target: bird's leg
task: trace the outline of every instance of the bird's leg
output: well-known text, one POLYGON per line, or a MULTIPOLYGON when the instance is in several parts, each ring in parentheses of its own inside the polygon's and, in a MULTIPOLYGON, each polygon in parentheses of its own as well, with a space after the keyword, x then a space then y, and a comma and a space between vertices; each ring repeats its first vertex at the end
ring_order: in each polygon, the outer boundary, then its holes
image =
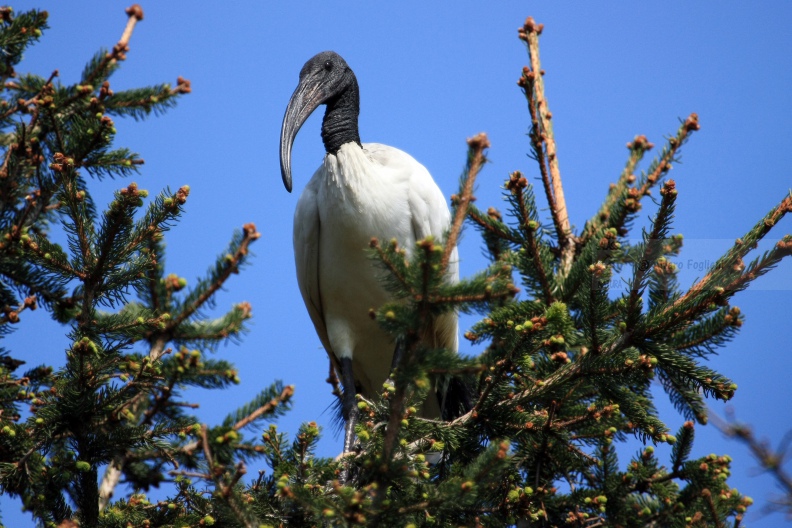
POLYGON ((345 422, 345 430, 343 450, 346 453, 351 452, 355 438, 355 427, 358 415, 358 410, 356 402, 356 389, 353 375, 352 360, 348 356, 340 359, 341 369, 341 381, 343 388, 342 412, 345 422))
MULTIPOLYGON (((342 457, 351 452, 355 439, 355 426, 357 422, 358 412, 358 408, 356 402, 356 388, 353 375, 352 362, 351 358, 347 357, 340 358, 341 376, 341 382, 343 387, 342 412, 345 423, 344 440, 342 457)), ((345 485, 349 477, 349 468, 345 463, 339 477, 339 481, 345 485)))

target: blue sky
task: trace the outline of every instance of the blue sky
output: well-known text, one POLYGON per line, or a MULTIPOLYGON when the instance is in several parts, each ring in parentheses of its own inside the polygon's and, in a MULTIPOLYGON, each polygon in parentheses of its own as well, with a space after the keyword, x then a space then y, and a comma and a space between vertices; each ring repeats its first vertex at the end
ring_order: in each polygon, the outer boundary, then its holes
MULTIPOLYGON (((218 313, 243 299, 254 305, 251 331, 241 343, 222 347, 217 352, 237 364, 243 382, 222 394, 196 393, 202 419, 212 424, 277 378, 296 386, 293 411, 277 425, 292 433, 303 420, 329 424, 331 395, 326 384, 327 360, 304 309, 295 281, 291 239, 292 217, 297 197, 324 155, 319 133, 321 111, 310 118, 298 136, 293 151, 294 194, 285 193, 279 173, 278 144, 281 119, 303 63, 319 50, 339 51, 357 74, 361 90, 361 139, 400 147, 426 166, 447 195, 453 193, 465 158, 465 139, 483 130, 491 137, 490 161, 479 179, 478 206, 502 206, 499 186, 510 171, 520 169, 532 178, 538 174, 528 154, 526 103, 515 82, 528 57, 516 31, 528 14, 545 24, 541 53, 571 222, 579 228, 596 209, 628 158, 625 143, 642 133, 659 146, 689 112, 698 112, 702 128, 683 149, 682 160, 672 171, 679 193, 674 231, 685 234, 685 247, 679 261, 682 283, 688 285, 735 240, 784 197, 792 181, 792 151, 787 144, 792 124, 792 4, 784 2, 665 2, 639 3, 550 2, 404 2, 387 6, 378 2, 232 2, 197 2, 144 2, 145 18, 135 30, 128 59, 111 81, 115 90, 187 77, 194 91, 164 116, 144 122, 118 122, 118 144, 139 152, 146 161, 137 184, 152 192, 189 183, 192 190, 183 219, 167 236, 168 270, 193 281, 203 274, 235 230, 252 220, 263 235, 254 247, 255 259, 218 297, 218 313)), ((787 405, 792 351, 792 266, 789 261, 735 298, 747 319, 737 339, 712 359, 712 365, 740 386, 732 405, 738 418, 754 424, 758 435, 777 441, 792 427, 792 406, 787 405)), ((16 11, 37 7, 49 10, 51 27, 18 69, 46 75, 58 67, 64 82, 75 82, 85 63, 99 47, 112 47, 124 29, 126 2, 106 1, 43 1, 14 3, 16 11)), ((698 428, 694 454, 729 453, 735 458, 732 484, 760 504, 749 517, 751 526, 777 526, 782 516, 758 516, 762 503, 777 490, 769 476, 759 474, 747 450, 710 427, 698 428)), ((30 363, 62 364, 66 333, 40 311, 26 314, 6 346, 30 363)), ((468 229, 460 246, 463 276, 485 265, 477 233, 468 229)), ((27 526, 31 521, 5 496, 0 502, 7 526, 27 526)), ((330 457, 340 451, 340 440, 327 428, 319 453, 330 457)), ((93 187, 100 204, 125 182, 109 180, 93 187)), ((674 430, 685 421, 660 397, 661 415, 674 430)), ((774 239, 792 231, 789 218, 778 227, 774 239)), ((480 352, 463 342, 463 353, 480 352)), ((655 210, 647 202, 643 217, 655 210)))

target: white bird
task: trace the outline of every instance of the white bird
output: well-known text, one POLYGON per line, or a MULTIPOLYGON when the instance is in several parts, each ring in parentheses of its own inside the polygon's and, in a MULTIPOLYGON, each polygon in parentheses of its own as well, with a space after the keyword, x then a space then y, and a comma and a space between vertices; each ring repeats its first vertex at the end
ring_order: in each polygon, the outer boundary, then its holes
MULTIPOLYGON (((370 309, 379 307, 392 299, 382 284, 383 271, 365 254, 371 238, 388 241, 394 239, 410 254, 418 241, 430 235, 439 240, 443 238, 449 226, 450 214, 445 198, 425 167, 401 150, 380 144, 360 142, 358 129, 359 91, 356 77, 343 58, 327 50, 311 58, 301 69, 298 85, 287 106, 281 130, 280 155, 282 178, 287 190, 292 191, 291 150, 297 133, 310 114, 323 103, 326 107, 321 133, 326 152, 323 162, 304 189, 295 210, 293 240, 298 283, 302 296, 318 335, 340 377, 344 392, 342 407, 345 422, 344 453, 351 449, 357 415, 356 392, 371 399, 379 392, 391 371, 395 342, 369 315, 370 309)), ((426 346, 458 350, 457 314, 450 313, 436 318, 424 338, 426 346)), ((436 401, 431 395, 421 412, 427 417, 441 417, 441 393, 436 401)), ((449 263, 448 280, 458 281, 458 259, 455 247, 449 263)), ((460 405, 459 401, 447 401, 448 405, 460 405)))

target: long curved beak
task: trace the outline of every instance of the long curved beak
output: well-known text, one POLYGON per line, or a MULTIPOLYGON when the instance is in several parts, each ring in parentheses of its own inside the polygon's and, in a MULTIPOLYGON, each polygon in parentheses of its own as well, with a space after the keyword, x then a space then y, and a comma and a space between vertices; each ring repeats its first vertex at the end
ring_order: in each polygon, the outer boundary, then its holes
POLYGON ((301 127, 314 110, 324 102, 324 94, 316 80, 307 75, 299 83, 288 104, 282 124, 280 143, 280 163, 283 182, 288 192, 292 192, 291 161, 291 152, 294 140, 301 127))

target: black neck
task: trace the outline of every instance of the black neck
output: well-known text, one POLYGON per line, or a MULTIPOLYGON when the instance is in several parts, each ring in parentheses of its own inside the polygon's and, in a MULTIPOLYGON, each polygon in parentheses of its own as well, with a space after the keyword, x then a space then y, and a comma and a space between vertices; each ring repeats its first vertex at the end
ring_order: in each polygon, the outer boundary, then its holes
POLYGON ((321 134, 327 154, 336 154, 341 146, 346 143, 354 142, 360 145, 360 140, 358 126, 359 106, 359 91, 357 81, 352 73, 350 84, 339 94, 326 102, 326 110, 323 121, 321 134))

